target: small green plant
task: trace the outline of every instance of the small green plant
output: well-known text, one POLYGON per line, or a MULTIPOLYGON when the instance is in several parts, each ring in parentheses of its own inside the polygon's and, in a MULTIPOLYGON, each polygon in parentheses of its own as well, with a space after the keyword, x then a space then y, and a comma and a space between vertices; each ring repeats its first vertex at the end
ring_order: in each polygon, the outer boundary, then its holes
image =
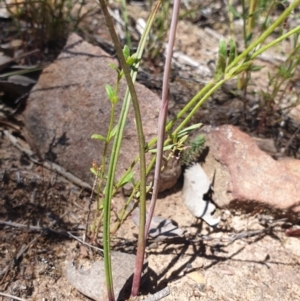
MULTIPOLYGON (((240 13, 236 10, 232 3, 232 0, 230 0, 228 4, 228 12, 230 24, 231 36, 234 41, 236 40, 236 35, 234 25, 234 18, 239 19, 243 21, 243 25, 242 30, 243 35, 244 49, 245 49, 263 33, 267 31, 272 21, 272 14, 277 7, 280 6, 284 7, 287 6, 287 2, 283 0, 284 1, 264 0, 257 0, 241 1, 242 12, 240 13)), ((238 82, 237 86, 238 90, 242 90, 244 93, 244 98, 245 98, 251 77, 251 76, 254 71, 258 71, 264 67, 255 65, 257 66, 252 65, 252 66, 241 73, 238 77, 238 82)), ((275 29, 280 32, 280 35, 284 33, 284 27, 286 26, 286 22, 288 22, 288 18, 275 29)), ((298 40, 297 33, 294 35, 294 39, 298 40)), ((260 92, 265 95, 266 91, 265 91, 260 92)), ((293 47, 296 47, 295 43, 293 47)))
POLYGON ((203 135, 199 135, 191 141, 189 146, 188 146, 184 149, 183 150, 180 156, 180 161, 182 165, 190 166, 192 164, 197 161, 203 150, 203 149, 205 142, 205 136, 203 135))
POLYGON ((279 116, 283 114, 277 114, 285 111, 298 104, 300 99, 298 94, 292 91, 293 83, 296 79, 296 69, 300 62, 300 45, 298 44, 299 34, 295 34, 293 41, 293 50, 287 57, 284 63, 276 67, 276 72, 273 74, 268 73, 268 85, 266 90, 260 89, 258 92, 260 96, 260 101, 259 105, 261 109, 261 114, 260 123, 258 129, 260 131, 266 125, 274 124, 273 125, 279 124, 282 120, 279 116), (290 100, 288 104, 284 105, 285 100, 287 95, 290 100), (293 98, 292 102, 291 100, 292 96, 293 98))
POLYGON ((83 9, 86 5, 86 1, 76 0, 26 0, 20 1, 16 0, 11 2, 4 0, 0 0, 1 5, 4 5, 12 18, 21 39, 26 43, 26 41, 33 41, 33 45, 26 45, 32 49, 36 48, 42 49, 50 43, 55 42, 63 41, 69 32, 78 28, 78 26, 85 16, 90 12, 83 9))

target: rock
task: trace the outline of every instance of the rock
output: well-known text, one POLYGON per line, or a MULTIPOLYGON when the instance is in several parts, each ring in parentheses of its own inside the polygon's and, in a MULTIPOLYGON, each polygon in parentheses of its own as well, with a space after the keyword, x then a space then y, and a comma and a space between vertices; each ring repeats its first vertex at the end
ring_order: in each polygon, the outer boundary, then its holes
POLYGON ((281 158, 279 162, 284 165, 286 169, 287 169, 289 173, 293 174, 297 177, 300 177, 300 160, 296 160, 292 158, 288 157, 284 157, 286 158, 281 158))
POLYGON ((245 209, 256 209, 258 204, 275 209, 280 209, 295 212, 300 212, 300 161, 292 159, 277 161, 267 154, 259 149, 255 142, 246 134, 242 132, 236 127, 229 125, 226 125, 215 128, 211 127, 206 127, 202 130, 206 135, 206 142, 209 149, 203 168, 213 183, 214 196, 214 200, 217 205, 221 207, 245 207, 245 209))
MULTIPOLYGON (((101 49, 84 41, 77 34, 71 34, 62 52, 54 63, 45 68, 37 83, 30 94, 23 116, 26 131, 25 136, 32 149, 36 151, 42 159, 47 159, 60 165, 84 181, 92 184, 95 178, 90 171, 93 160, 100 161, 104 146, 103 142, 96 141, 91 139, 91 134, 101 134, 105 137, 108 129, 110 114, 110 103, 106 96, 105 89, 105 84, 115 85, 116 79, 116 71, 109 67, 109 63, 118 63, 101 49)), ((136 82, 135 86, 140 106, 146 142, 150 141, 157 134, 157 124, 160 106, 160 100, 154 93, 136 82)), ((131 164, 138 152, 138 144, 133 109, 131 108, 125 131, 116 173, 116 180, 119 180, 125 171, 131 164)), ((176 169, 169 173, 167 168, 166 180, 162 175, 163 180, 159 190, 163 191, 174 185, 180 175, 181 170, 176 169)), ((120 98, 122 101, 127 85, 124 78, 120 85, 120 98)), ((118 120, 122 103, 120 100, 116 108, 116 123, 118 120)), ((137 165, 135 180, 139 179, 138 167, 137 165)), ((148 154, 147 159, 148 163, 152 155, 148 154)), ((151 176, 147 182, 151 182, 151 176)))
MULTIPOLYGON (((107 293, 105 276, 104 261, 102 260, 93 263, 89 269, 76 268, 72 263, 67 263, 66 275, 69 282, 78 290, 83 294, 96 301, 104 301, 108 300, 107 293)), ((113 283, 116 300, 124 300, 129 298, 136 256, 135 255, 118 252, 112 252, 111 256, 112 258, 113 283)))
POLYGON ((296 105, 298 106, 293 107, 290 111, 288 115, 290 118, 296 129, 300 124, 300 105, 296 105))

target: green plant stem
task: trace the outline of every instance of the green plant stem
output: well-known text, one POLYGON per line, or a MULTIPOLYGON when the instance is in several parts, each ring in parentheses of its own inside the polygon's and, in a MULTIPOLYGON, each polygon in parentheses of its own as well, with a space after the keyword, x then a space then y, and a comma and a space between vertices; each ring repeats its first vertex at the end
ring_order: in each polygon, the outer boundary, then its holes
MULTIPOLYGON (((129 205, 135 197, 136 194, 139 188, 140 182, 141 181, 137 181, 135 184, 135 185, 131 194, 126 202, 125 206, 124 207, 119 216, 119 220, 118 221, 115 225, 114 229, 113 229, 112 233, 116 233, 116 232, 120 227, 124 220, 128 219, 127 218, 135 208, 134 205, 127 213, 127 209, 129 205)), ((151 160, 147 167, 146 174, 147 177, 148 175, 152 169, 156 161, 156 157, 154 156, 151 160)), ((135 165, 138 160, 138 156, 137 156, 131 166, 135 165)), ((122 178, 119 182, 121 182, 124 177, 126 176, 127 172, 126 172, 122 178)))
MULTIPOLYGON (((15 75, 21 75, 33 72, 39 71, 47 67, 50 64, 46 64, 41 66, 31 68, 29 69, 15 71, 9 72, 2 74, 0 74, 0 79, 9 77, 15 75)), ((29 54, 31 54, 30 52, 29 54)), ((12 59, 11 61, 13 61, 12 59)))
POLYGON ((230 78, 221 80, 217 83, 213 82, 211 84, 207 84, 211 87, 210 88, 204 96, 203 93, 201 93, 203 96, 200 101, 197 102, 197 103, 190 112, 187 116, 177 128, 173 131, 172 136, 177 136, 178 134, 190 120, 196 112, 204 103, 210 96, 226 82, 226 81, 230 78))
MULTIPOLYGON (((109 126, 105 143, 102 158, 102 164, 101 168, 100 181, 98 185, 97 204, 97 209, 99 209, 99 201, 100 193, 102 186, 103 178, 104 180, 106 162, 108 146, 110 141, 109 140, 110 135, 113 128, 115 112, 115 105, 113 102, 111 108, 110 121, 109 126)), ((116 91, 118 91, 117 89, 116 91)), ((118 84, 117 85, 118 87, 118 84)))
MULTIPOLYGON (((100 206, 100 198, 103 180, 104 179, 107 154, 107 152, 110 140, 109 138, 111 134, 111 132, 113 128, 115 113, 115 106, 117 106, 113 103, 112 103, 110 117, 110 121, 108 130, 104 147, 104 150, 102 156, 101 168, 99 172, 100 173, 99 178, 100 179, 98 184, 97 195, 97 210, 99 210, 100 206)), ((96 227, 94 233, 98 233, 101 222, 103 218, 103 210, 98 218, 96 216, 94 224, 96 224, 96 227)), ((116 91, 118 91, 118 83, 117 81, 116 87, 116 91)))
POLYGON ((125 25, 125 31, 126 43, 129 48, 130 50, 131 48, 131 39, 129 29, 128 15, 127 12, 126 0, 121 0, 122 12, 123 18, 125 25))
MULTIPOLYGON (((104 157, 106 157, 109 143, 109 138, 111 134, 111 132, 113 128, 114 123, 115 111, 116 104, 112 103, 111 109, 110 120, 108 131, 105 144, 104 153, 104 157)), ((102 169, 104 169, 105 165, 105 161, 103 161, 102 165, 102 169)), ((118 91, 117 89, 116 91, 118 91)), ((118 84, 117 85, 118 87, 118 84)))
POLYGON ((258 0, 250 0, 249 13, 247 25, 247 36, 246 38, 248 42, 248 37, 251 33, 253 29, 256 16, 254 14, 256 10, 258 2, 258 0))
MULTIPOLYGON (((230 35, 233 40, 235 40, 234 29, 234 16, 232 12, 228 9, 229 24, 230 30, 230 35)), ((228 3, 229 6, 232 6, 233 0, 229 0, 228 3)))
MULTIPOLYGON (((251 60, 255 58, 259 55, 267 50, 285 39, 290 36, 294 34, 300 33, 300 26, 297 26, 297 27, 291 30, 285 34, 274 40, 268 44, 262 47, 258 50, 252 54, 250 58, 251 60)), ((300 4, 300 1, 299 2, 300 4)))
MULTIPOLYGON (((174 118, 174 119, 167 124, 166 129, 167 132, 170 131, 173 126, 177 120, 183 117, 186 113, 187 112, 193 108, 194 106, 199 100, 202 97, 214 86, 214 81, 211 81, 192 98, 188 103, 174 118)), ((182 127, 181 128, 181 124, 180 127, 177 132, 179 132, 182 127)), ((187 123, 186 121, 185 124, 187 123)))
POLYGON ((243 30, 244 44, 245 49, 248 45, 247 44, 247 36, 246 19, 246 9, 245 0, 243 0, 241 1, 242 9, 243 25, 243 30))

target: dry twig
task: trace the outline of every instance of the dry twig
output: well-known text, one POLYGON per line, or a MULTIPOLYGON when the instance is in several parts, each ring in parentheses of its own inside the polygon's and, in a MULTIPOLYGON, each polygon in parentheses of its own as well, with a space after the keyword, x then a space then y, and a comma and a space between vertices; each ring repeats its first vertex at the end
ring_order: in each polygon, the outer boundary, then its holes
POLYGON ((28 148, 24 148, 18 141, 16 137, 15 137, 6 130, 4 130, 4 133, 6 137, 10 140, 13 145, 28 156, 30 160, 36 164, 41 165, 50 170, 56 172, 64 177, 76 185, 89 190, 90 192, 93 188, 87 183, 78 178, 71 173, 66 171, 62 167, 55 163, 44 161, 45 162, 40 162, 33 158, 33 152, 28 148))
MULTIPOLYGON (((42 232, 39 237, 44 233, 48 233, 51 232, 57 234, 63 235, 74 239, 85 245, 94 249, 98 251, 103 251, 102 249, 94 246, 90 244, 85 242, 78 237, 74 235, 69 231, 59 230, 55 230, 49 227, 32 226, 19 223, 12 222, 1 220, 0 219, 0 224, 2 224, 7 226, 26 229, 30 231, 40 231, 42 232)), ((1 272, 0 274, 1 276, 1 272)))
POLYGON ((143 301, 157 301, 162 299, 170 294, 170 290, 168 286, 158 292, 150 296, 146 299, 143 301))
POLYGON ((22 301, 27 301, 27 300, 14 296, 0 292, 0 294, 1 296, 10 298, 15 300, 22 301))
POLYGON ((19 252, 17 254, 9 263, 0 273, 0 276, 4 274, 4 275, 0 283, 1 284, 3 283, 5 279, 10 268, 17 263, 21 256, 27 251, 29 247, 39 239, 42 235, 43 234, 40 234, 30 241, 27 245, 23 246, 19 252))

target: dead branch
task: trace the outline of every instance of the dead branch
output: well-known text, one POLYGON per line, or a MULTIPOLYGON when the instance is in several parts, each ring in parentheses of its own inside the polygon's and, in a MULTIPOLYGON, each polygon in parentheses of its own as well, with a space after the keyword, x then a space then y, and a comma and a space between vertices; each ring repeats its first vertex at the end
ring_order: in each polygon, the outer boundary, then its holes
POLYGON ((22 301, 27 301, 27 300, 14 296, 0 292, 0 294, 1 296, 10 298, 15 300, 22 301))
POLYGON ((158 292, 150 296, 143 301, 157 301, 162 299, 170 294, 170 290, 168 286, 158 292))
POLYGON ((10 140, 13 145, 28 156, 30 160, 36 164, 41 165, 44 167, 61 175, 76 185, 86 189, 90 191, 92 190, 92 187, 87 183, 78 178, 71 173, 66 171, 64 168, 55 163, 49 162, 48 161, 40 162, 33 158, 33 152, 28 148, 24 148, 18 141, 16 137, 15 137, 6 130, 4 130, 4 133, 6 137, 10 140))
MULTIPOLYGON (((94 246, 90 244, 85 242, 78 237, 74 235, 69 231, 59 230, 55 230, 49 227, 34 226, 17 223, 8 221, 0 220, 0 224, 2 224, 8 226, 17 228, 21 228, 26 229, 30 231, 35 231, 42 232, 40 235, 40 236, 44 234, 42 233, 49 233, 49 232, 57 234, 66 236, 74 239, 81 243, 98 251, 103 251, 102 249, 94 246)), ((0 274, 1 276, 1 272, 0 274)))

